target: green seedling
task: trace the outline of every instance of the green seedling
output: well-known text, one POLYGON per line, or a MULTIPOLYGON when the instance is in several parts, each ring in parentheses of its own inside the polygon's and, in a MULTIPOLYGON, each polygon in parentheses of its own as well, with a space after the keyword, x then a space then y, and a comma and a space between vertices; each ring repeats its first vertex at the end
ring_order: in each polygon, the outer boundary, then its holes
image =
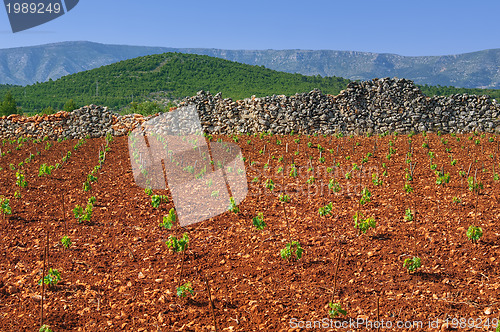
POLYGON ((406 156, 406 160, 404 161, 408 164, 412 162, 411 161, 412 155, 409 151, 406 156))
POLYGON ((259 212, 257 216, 252 219, 253 221, 253 225, 259 230, 261 230, 265 228, 266 226, 266 222, 265 224, 263 213, 261 212, 259 212))
POLYGON ((19 199, 23 196, 18 192, 20 191, 15 191, 14 193, 14 197, 15 199, 19 199))
POLYGON ((183 238, 178 239, 174 236, 172 234, 169 238, 166 243, 168 248, 176 252, 181 252, 185 250, 188 246, 189 242, 189 238, 187 233, 184 233, 182 237, 183 238))
POLYGON ((5 217, 5 215, 10 215, 12 212, 10 205, 10 200, 2 196, 0 196, 0 211, 2 212, 4 219, 5 217))
POLYGON ((74 147, 75 152, 77 150, 78 150, 79 147, 85 143, 86 143, 86 140, 82 139, 78 141, 78 142, 74 147))
POLYGON ((91 220, 92 213, 93 209, 93 204, 89 203, 85 206, 85 211, 82 206, 78 205, 73 209, 74 216, 76 220, 80 223, 91 220))
POLYGON ((169 201, 168 197, 164 195, 152 195, 151 198, 151 204, 154 208, 158 208, 162 203, 168 203, 169 201))
POLYGON ((215 198, 219 196, 219 190, 214 190, 213 192, 212 190, 211 197, 215 197, 215 198))
POLYGON ((331 310, 328 311, 331 318, 334 318, 338 316, 343 315, 345 316, 347 313, 347 311, 342 309, 341 304, 339 303, 335 303, 329 302, 329 304, 328 304, 331 310))
POLYGON ((162 227, 166 229, 171 229, 173 225, 173 223, 175 223, 177 219, 174 208, 171 208, 166 216, 163 216, 163 219, 161 223, 160 222, 160 227, 162 227))
MULTIPOLYGON (((206 164, 203 169, 201 169, 199 173, 195 175, 195 178, 198 179, 202 179, 204 175, 205 175, 207 171, 206 168, 206 164)), ((239 171, 238 169, 238 174, 242 174, 239 171)))
POLYGON ((307 181, 306 179, 306 183, 311 184, 313 184, 315 181, 316 180, 314 176, 312 174, 307 181))
POLYGON ((27 182, 23 173, 18 171, 16 171, 16 184, 20 187, 25 188, 27 186, 27 182))
POLYGON ((255 177, 252 179, 252 183, 257 183, 259 180, 259 178, 257 177, 255 177))
MULTIPOLYGON (((405 170, 405 177, 406 181, 413 181, 413 177, 407 168, 405 170)), ((408 159, 407 161, 409 161, 408 159)))
POLYGON ((409 183, 405 183, 404 187, 405 191, 405 192, 409 193, 413 192, 413 189, 409 183))
POLYGON ((355 222, 355 223, 354 227, 358 229, 361 234, 361 231, 364 235, 370 228, 376 228, 376 222, 373 216, 365 219, 362 213, 359 213, 359 217, 358 218, 358 213, 357 211, 353 218, 355 222))
POLYGON ((285 248, 281 249, 280 254, 283 259, 290 259, 293 255, 298 261, 302 256, 303 250, 298 241, 293 241, 290 243, 286 243, 285 248))
POLYGON ((29 163, 33 160, 35 156, 31 153, 30 152, 30 156, 25 159, 25 163, 29 163))
POLYGON ((453 203, 457 203, 455 204, 461 203, 461 199, 460 198, 455 196, 452 200, 453 200, 453 203))
POLYGON ((62 162, 64 163, 68 162, 67 161, 71 156, 71 151, 68 151, 66 155, 62 157, 62 162))
POLYGON ((87 192, 91 190, 92 189, 91 185, 89 181, 85 181, 83 184, 83 191, 87 192))
POLYGON ((411 258, 406 258, 404 262, 403 267, 406 267, 409 273, 412 272, 416 271, 417 269, 421 267, 421 259, 418 257, 415 257, 411 258))
POLYGON ((371 193, 366 187, 362 190, 361 194, 362 196, 360 200, 360 204, 363 205, 371 201, 371 193))
POLYGON ((72 243, 71 239, 66 235, 65 234, 61 240, 62 245, 66 248, 67 248, 67 249, 71 247, 72 243))
POLYGON ((97 177, 96 177, 91 173, 92 174, 88 174, 87 178, 87 182, 91 183, 92 182, 97 182, 97 177))
POLYGON ((41 326, 39 330, 39 332, 53 332, 50 328, 50 326, 49 325, 45 325, 45 324, 41 326))
POLYGON ((228 210, 236 214, 240 211, 240 210, 236 203, 235 202, 234 198, 232 197, 230 197, 230 204, 228 208, 228 210))
POLYGON ((379 186, 383 184, 382 178, 381 180, 376 173, 373 173, 372 176, 372 182, 375 186, 379 186))
POLYGON ((340 192, 341 188, 340 184, 336 181, 334 179, 330 179, 328 186, 329 189, 336 193, 340 192))
POLYGON ((466 235, 474 244, 476 242, 482 237, 483 233, 482 229, 483 228, 472 225, 468 228, 466 235))
POLYGON ((436 171, 435 173, 437 177, 436 182, 437 185, 444 185, 445 183, 449 183, 450 178, 450 174, 449 173, 443 174, 442 172, 436 171))
POLYGON ((414 217, 413 212, 412 214, 411 208, 410 210, 409 208, 405 210, 405 214, 404 219, 407 221, 413 221, 414 217))
POLYGON ((288 195, 284 194, 280 194, 278 197, 279 201, 286 203, 288 203, 290 201, 290 197, 288 195))
MULTIPOLYGON (((101 151, 100 150, 99 155, 98 161, 100 165, 104 163, 105 161, 105 151, 101 151)), ((105 150, 109 150, 108 148, 105 150)))
POLYGON ((334 215, 332 213, 333 208, 332 203, 331 201, 330 203, 324 206, 325 207, 320 207, 318 211, 320 216, 334 215))
POLYGON ((151 188, 147 187, 146 189, 145 187, 145 194, 150 195, 148 196, 152 196, 153 192, 151 188))
POLYGON ((264 186, 268 189, 272 191, 275 187, 274 182, 273 180, 268 178, 265 183, 264 186))
POLYGON ((189 165, 185 167, 184 166, 183 171, 185 171, 191 174, 194 174, 194 166, 190 165, 189 165))
POLYGON ((39 177, 44 176, 51 175, 51 173, 54 168, 54 166, 48 165, 44 163, 40 166, 38 175, 39 177))
POLYGON ((468 183, 468 187, 470 191, 478 191, 481 189, 483 189, 483 185, 480 181, 479 183, 475 182, 473 177, 471 176, 469 176, 467 180, 468 183))
POLYGON ((53 287, 57 285, 57 283, 61 281, 61 276, 59 271, 55 269, 50 268, 46 276, 38 282, 38 285, 41 285, 43 279, 44 284, 48 285, 49 287, 53 287))

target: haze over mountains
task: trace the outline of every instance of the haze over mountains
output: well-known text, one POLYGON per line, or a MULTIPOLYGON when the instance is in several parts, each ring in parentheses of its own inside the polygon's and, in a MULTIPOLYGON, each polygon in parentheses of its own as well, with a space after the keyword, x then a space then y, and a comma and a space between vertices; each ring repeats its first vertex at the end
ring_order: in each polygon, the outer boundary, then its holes
POLYGON ((66 42, 19 48, 0 49, 0 84, 28 85, 99 67, 120 61, 146 55, 168 52, 176 52, 206 55, 252 65, 261 65, 271 69, 287 72, 308 75, 335 76, 356 80, 367 80, 377 77, 397 77, 410 79, 420 84, 476 88, 500 89, 500 48, 456 55, 434 56, 402 56, 394 54, 385 54, 351 51, 315 50, 229 50, 198 48, 178 48, 113 45, 84 42, 66 42))

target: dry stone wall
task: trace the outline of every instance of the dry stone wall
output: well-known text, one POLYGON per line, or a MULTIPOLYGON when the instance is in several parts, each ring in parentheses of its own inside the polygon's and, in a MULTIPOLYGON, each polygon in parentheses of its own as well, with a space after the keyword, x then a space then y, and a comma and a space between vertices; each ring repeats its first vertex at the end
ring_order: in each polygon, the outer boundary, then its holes
POLYGON ((17 115, 12 115, 0 118, 0 139, 10 138, 25 137, 42 138, 46 136, 50 139, 54 139, 66 137, 71 138, 82 138, 86 136, 95 137, 103 137, 109 133, 116 136, 120 136, 126 134, 137 126, 150 118, 135 114, 121 116, 105 107, 93 105, 89 105, 70 112, 65 112, 61 111, 55 114, 42 116, 38 115, 31 117, 24 117, 17 115))
POLYGON ((403 133, 429 131, 455 132, 459 133, 475 131, 500 133, 500 105, 488 96, 462 95, 427 97, 410 80, 393 78, 385 78, 361 82, 352 82, 337 96, 322 94, 319 90, 288 96, 276 95, 260 98, 252 98, 236 101, 229 99, 222 99, 220 93, 214 96, 201 90, 196 96, 185 99, 182 104, 195 104, 205 130, 212 133, 232 134, 239 132, 256 132, 269 131, 279 134, 287 134, 291 132, 331 134, 339 131, 356 134, 394 132, 403 133))
MULTIPOLYGON (((352 82, 337 96, 327 95, 315 90, 290 96, 276 95, 259 98, 254 97, 242 100, 223 99, 220 93, 213 95, 202 90, 196 95, 182 100, 181 105, 195 105, 205 131, 209 133, 227 134, 270 131, 277 134, 302 133, 333 134, 339 132, 358 134, 392 132, 404 133, 430 131, 455 132, 459 133, 475 131, 482 132, 500 133, 500 105, 488 96, 462 95, 427 97, 410 80, 394 78, 384 78, 361 82, 352 82)), ((52 140, 61 137, 80 138, 85 136, 100 137, 110 133, 116 136, 123 135, 151 118, 136 114, 121 116, 105 107, 89 105, 69 113, 61 112, 46 116, 23 117, 16 115, 0 118, 0 139, 24 136, 40 138, 47 136, 52 140)))

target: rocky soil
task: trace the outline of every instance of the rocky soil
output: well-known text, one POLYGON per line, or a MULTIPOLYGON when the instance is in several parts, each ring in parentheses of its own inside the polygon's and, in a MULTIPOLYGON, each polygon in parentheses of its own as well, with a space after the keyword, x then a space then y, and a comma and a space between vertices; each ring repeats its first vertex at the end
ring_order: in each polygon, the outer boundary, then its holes
MULTIPOLYGON (((498 171, 498 137, 491 135, 444 135, 428 134, 412 136, 414 174, 410 184, 414 192, 406 193, 404 188, 408 154, 411 150, 407 136, 361 137, 240 135, 236 138, 245 158, 249 192, 236 213, 230 211, 185 228, 175 225, 171 230, 159 226, 163 218, 173 206, 169 190, 154 190, 155 194, 166 195, 170 200, 154 209, 149 195, 134 183, 126 137, 115 137, 90 191, 84 191, 82 185, 98 161, 98 152, 106 142, 103 138, 21 143, 14 141, 1 145, 5 156, 0 157, 0 194, 10 199, 12 214, 0 217, 0 331, 37 331, 39 326, 42 290, 38 283, 42 276, 44 251, 49 248, 49 267, 60 271, 62 280, 45 292, 44 322, 57 331, 215 331, 215 323, 220 331, 318 331, 312 324, 327 324, 323 331, 354 330, 363 331, 376 330, 358 322, 385 322, 381 331, 493 331, 500 314, 498 295, 500 290, 499 215, 500 190, 495 175, 498 171), (359 236, 352 217, 359 210, 367 217, 375 217, 376 227, 359 236), (185 255, 171 251, 165 243, 173 235, 179 237, 186 232, 191 240, 185 255), (76 205, 84 205, 92 195, 96 198, 90 220, 79 223, 72 212, 76 205), (290 240, 299 242, 304 250, 301 259, 281 259, 280 252, 290 240), (38 177, 39 166, 45 163, 55 165, 70 150, 72 156, 48 177, 38 177), (483 186, 478 195, 471 191, 459 170, 474 175, 483 186), (465 234, 470 225, 481 226, 484 236, 476 243, 471 243, 465 234), (451 176, 449 183, 438 185, 430 163, 451 176), (177 297, 176 288, 190 281, 195 293, 184 298, 177 297), (421 259, 421 267, 410 273, 403 265, 405 260, 415 256, 421 259), (329 317, 329 301, 340 304, 346 313, 334 318, 329 317), (359 207, 361 187, 371 191, 371 201, 359 207), (23 188, 16 184, 17 167, 24 172, 27 186, 23 188), (252 222, 262 212, 267 227, 259 231, 252 222), (332 202, 332 215, 320 216, 318 210, 332 202), (74 245, 68 248, 62 247, 61 238, 67 234, 74 245), (285 204, 277 200, 281 192, 290 196, 290 202, 285 204), (299 170, 296 178, 289 176, 293 160, 299 170), (333 180, 338 182, 339 190, 334 192, 327 185, 333 180), (268 179, 274 180, 275 188, 270 191, 265 185, 268 179), (406 208, 412 210, 415 218, 405 219, 406 208), (361 170, 353 170, 353 162, 364 165, 361 170), (391 159, 387 159, 388 149, 393 149, 391 159), (373 173, 381 181, 373 182, 373 173), (436 155, 429 161, 429 151, 436 155)), ((212 139, 233 142, 235 137, 215 135, 212 139)))

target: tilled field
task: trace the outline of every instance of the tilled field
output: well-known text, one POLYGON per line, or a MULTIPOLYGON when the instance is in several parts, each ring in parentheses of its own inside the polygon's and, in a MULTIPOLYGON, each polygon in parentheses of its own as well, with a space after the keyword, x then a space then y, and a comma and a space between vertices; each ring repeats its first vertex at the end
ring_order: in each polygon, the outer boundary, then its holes
MULTIPOLYGON (((493 331, 500 313, 499 188, 494 176, 500 169, 497 157, 499 137, 493 136, 420 134, 411 137, 412 155, 408 136, 360 137, 239 135, 237 139, 245 158, 249 192, 236 214, 231 211, 188 227, 163 228, 158 225, 173 206, 171 200, 154 209, 149 195, 134 183, 126 137, 115 137, 89 191, 83 191, 83 184, 99 161, 99 151, 104 149, 105 139, 85 139, 75 151, 76 140, 48 142, 5 142, 1 147, 0 194, 9 199, 12 214, 1 217, 0 249, 0 331, 34 331, 39 329, 42 287, 37 284, 42 276, 44 252, 48 242, 48 268, 58 269, 62 281, 45 290, 44 322, 55 331, 215 331, 240 331, 370 330, 379 321, 381 330, 476 330, 493 331), (180 238, 184 232, 190 237, 186 253, 174 253, 165 243, 172 234, 180 238), (300 259, 282 259, 279 252, 290 240, 299 242, 304 251, 300 259), (90 220, 79 223, 72 212, 76 205, 85 206, 92 195, 96 198, 90 220), (353 216, 359 211, 366 217, 374 217, 377 226, 361 234, 354 226, 353 216), (483 235, 475 244, 465 235, 470 225, 482 227, 483 235), (405 259, 415 257, 421 258, 421 267, 411 273, 403 266, 405 259), (190 281, 195 294, 178 298, 176 288, 190 281), (330 319, 328 302, 339 303, 346 313, 330 319), (39 167, 61 163, 50 175, 38 177, 39 167), (477 192, 469 191, 468 176, 474 178, 484 186, 477 192), (435 170, 450 174, 449 183, 437 184, 435 170), (252 222, 260 211, 267 226, 259 231, 252 222), (22 169, 27 185, 24 189, 16 184, 16 173, 22 169), (371 193, 370 201, 360 205, 360 193, 364 188, 371 193), (332 213, 320 217, 318 210, 331 202, 332 213), (65 234, 71 239, 73 246, 65 249, 60 241, 65 234), (277 198, 284 189, 291 201, 284 203, 277 198), (292 162, 296 165, 297 177, 290 176, 292 162), (414 166, 413 180, 404 175, 414 166), (266 188, 269 178, 274 182, 274 190, 266 188), (63 164, 62 159, 69 150, 72 156, 63 164), (414 220, 404 217, 408 208, 414 220), (208 287, 214 307, 211 311, 208 287), (428 151, 435 155, 431 162, 428 151)), ((168 191, 153 190, 154 194, 171 195, 168 191)), ((236 137, 214 136, 230 142, 236 137)))

